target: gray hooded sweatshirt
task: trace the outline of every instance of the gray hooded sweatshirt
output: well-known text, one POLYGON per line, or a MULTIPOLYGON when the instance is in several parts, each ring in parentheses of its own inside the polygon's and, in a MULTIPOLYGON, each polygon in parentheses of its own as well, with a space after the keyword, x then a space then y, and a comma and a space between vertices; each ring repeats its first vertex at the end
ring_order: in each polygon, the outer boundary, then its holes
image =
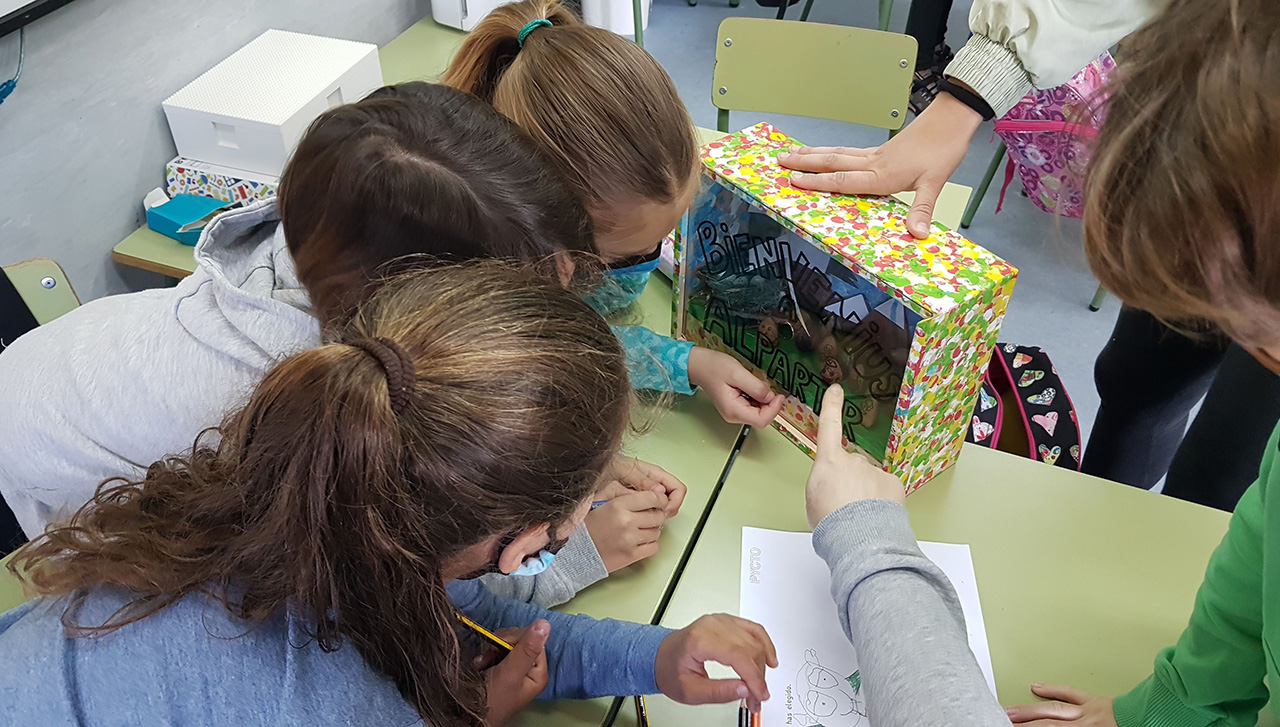
MULTIPOLYGON (((155 289, 97 299, 15 340, 0 356, 0 490, 28 537, 40 534, 49 523, 65 518, 91 499, 99 482, 112 477, 140 479, 149 465, 167 455, 189 452, 200 431, 218 425, 226 413, 244 404, 263 375, 280 360, 320 343, 320 330, 287 248, 274 199, 221 215, 208 226, 195 250, 197 270, 172 288, 155 289)), ((490 577, 486 583, 499 594, 550 607, 608 574, 585 528, 581 528, 544 575, 533 578, 490 577)))

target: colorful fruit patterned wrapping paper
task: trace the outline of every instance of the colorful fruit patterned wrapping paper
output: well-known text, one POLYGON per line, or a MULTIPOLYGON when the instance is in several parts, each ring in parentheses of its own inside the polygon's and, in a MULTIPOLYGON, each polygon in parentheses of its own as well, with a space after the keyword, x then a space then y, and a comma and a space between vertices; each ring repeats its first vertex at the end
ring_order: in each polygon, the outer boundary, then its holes
POLYGON ((676 236, 674 328, 678 337, 730 353, 789 397, 775 427, 812 456, 817 428, 816 403, 831 382, 844 384, 846 447, 872 455, 913 490, 956 462, 982 375, 999 331, 1018 271, 995 255, 936 222, 929 238, 917 241, 905 228, 906 205, 892 198, 836 195, 798 190, 789 184, 789 171, 777 164, 777 155, 800 143, 768 124, 760 124, 704 146, 707 181, 676 236), (858 359, 858 339, 869 325, 880 336, 901 334, 898 343, 875 346, 891 371, 879 364, 874 376, 858 359), (727 250, 736 262, 723 263, 727 250))

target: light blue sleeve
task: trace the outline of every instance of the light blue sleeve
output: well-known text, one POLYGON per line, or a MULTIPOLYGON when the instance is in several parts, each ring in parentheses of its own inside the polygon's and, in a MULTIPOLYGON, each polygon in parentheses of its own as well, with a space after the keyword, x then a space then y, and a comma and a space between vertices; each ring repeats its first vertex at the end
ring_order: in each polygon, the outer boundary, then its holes
POLYGON ((490 629, 523 628, 540 618, 549 620, 551 630, 546 649, 550 673, 548 686, 537 698, 547 700, 654 694, 658 692, 655 673, 656 656, 660 644, 672 631, 662 627, 548 611, 531 604, 497 598, 476 580, 452 581, 447 587, 450 598, 466 615, 490 629))
POLYGON ((628 370, 633 388, 645 390, 670 391, 682 394, 691 394, 695 391, 689 380, 688 362, 693 343, 667 337, 640 326, 613 326, 612 329, 625 349, 628 370))

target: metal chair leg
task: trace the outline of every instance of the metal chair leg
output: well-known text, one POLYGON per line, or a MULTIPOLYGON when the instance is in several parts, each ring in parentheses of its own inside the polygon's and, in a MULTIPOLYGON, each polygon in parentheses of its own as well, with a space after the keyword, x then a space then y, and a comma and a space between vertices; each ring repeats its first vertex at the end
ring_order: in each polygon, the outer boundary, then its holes
POLYGON ((633 0, 634 36, 635 43, 642 48, 644 47, 643 32, 643 11, 642 4, 646 0, 633 0))
POLYGON ((785 18, 785 14, 788 7, 788 0, 782 0, 778 8, 776 19, 781 20, 785 18))
POLYGON ((813 4, 814 0, 806 0, 806 2, 800 17, 800 21, 807 21, 813 4))
POLYGON ((1007 152, 1006 144, 1001 141, 980 184, 969 202, 963 215, 960 226, 963 229, 968 229, 997 171, 1007 152))
POLYGON ((1109 292, 1100 283, 1089 305, 1089 310, 1095 312, 1099 311, 1109 292))
POLYGON ((893 0, 879 0, 879 22, 878 27, 880 31, 888 31, 893 5, 893 0))
POLYGON ((729 133, 729 111, 725 109, 719 109, 718 114, 717 127, 720 132, 725 133, 729 133))
POLYGON ((740 0, 729 0, 729 6, 732 7, 738 7, 739 5, 740 0))

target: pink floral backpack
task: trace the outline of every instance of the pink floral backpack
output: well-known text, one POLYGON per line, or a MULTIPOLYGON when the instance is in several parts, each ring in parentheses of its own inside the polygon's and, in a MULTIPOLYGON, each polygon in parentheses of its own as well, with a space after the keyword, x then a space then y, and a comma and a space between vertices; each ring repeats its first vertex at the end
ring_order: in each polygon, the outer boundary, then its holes
POLYGON ((1077 218, 1082 217, 1084 177, 1090 154, 1090 144, 1104 121, 1107 79, 1116 66, 1113 58, 1105 52, 1065 84, 1053 88, 1034 91, 1026 96, 1006 114, 995 122, 995 132, 1005 142, 1009 158, 996 212, 1000 211, 1007 190, 1016 170, 1031 201, 1046 212, 1077 218))

